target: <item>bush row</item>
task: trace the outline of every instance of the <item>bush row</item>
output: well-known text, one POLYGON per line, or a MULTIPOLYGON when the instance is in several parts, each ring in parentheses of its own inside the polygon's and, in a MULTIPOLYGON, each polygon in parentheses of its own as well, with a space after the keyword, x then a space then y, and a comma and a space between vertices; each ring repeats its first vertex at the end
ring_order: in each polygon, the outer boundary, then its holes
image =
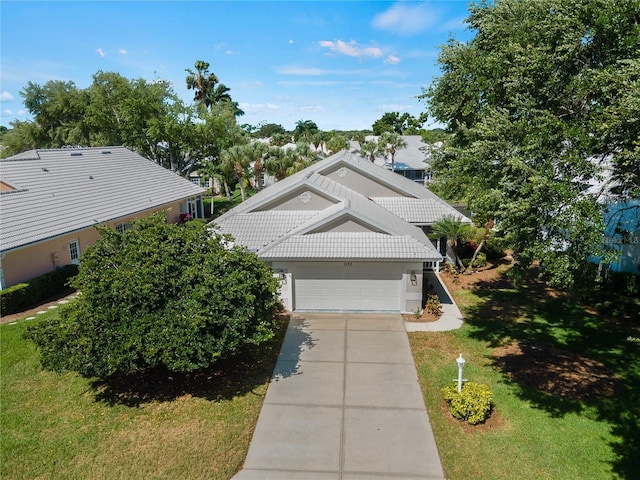
POLYGON ((67 265, 58 269, 33 279, 28 282, 15 285, 3 290, 1 295, 0 310, 2 316, 22 311, 31 306, 45 299, 60 293, 68 284, 68 280, 78 274, 78 267, 75 265, 67 265))

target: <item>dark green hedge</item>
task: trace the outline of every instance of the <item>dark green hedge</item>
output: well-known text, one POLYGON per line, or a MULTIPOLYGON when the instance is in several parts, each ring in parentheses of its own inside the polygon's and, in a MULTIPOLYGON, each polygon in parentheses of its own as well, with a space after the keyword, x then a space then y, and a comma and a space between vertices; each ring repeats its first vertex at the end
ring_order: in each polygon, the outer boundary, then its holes
POLYGON ((67 265, 56 270, 35 278, 28 282, 15 285, 6 289, 1 292, 0 309, 2 316, 22 311, 31 306, 41 301, 60 293, 67 285, 70 278, 78 274, 78 267, 75 265, 67 265))

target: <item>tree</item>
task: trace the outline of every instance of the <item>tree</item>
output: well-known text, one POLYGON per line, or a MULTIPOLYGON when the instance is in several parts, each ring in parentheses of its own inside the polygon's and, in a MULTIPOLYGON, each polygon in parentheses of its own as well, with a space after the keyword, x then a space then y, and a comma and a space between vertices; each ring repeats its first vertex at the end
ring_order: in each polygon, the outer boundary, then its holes
POLYGON ((399 134, 395 133, 385 132, 379 138, 377 144, 378 148, 378 152, 383 155, 390 155, 391 159, 391 171, 395 173, 395 156, 397 149, 406 147, 406 143, 403 138, 399 134))
POLYGON ((342 150, 347 150, 349 147, 349 141, 346 137, 342 135, 334 132, 326 143, 326 147, 330 156, 342 150))
POLYGON ((553 286, 574 287, 576 279, 587 276, 590 255, 599 253, 604 227, 601 198, 585 192, 588 185, 595 182, 603 175, 602 162, 612 162, 614 176, 620 180, 620 198, 638 193, 638 174, 640 170, 639 125, 640 101, 638 56, 640 37, 640 1, 590 0, 541 0, 534 2, 503 0, 472 4, 467 22, 477 35, 466 44, 451 39, 442 49, 439 59, 443 74, 420 97, 428 103, 430 113, 453 133, 443 151, 435 156, 436 188, 445 196, 464 200, 470 209, 484 218, 493 218, 513 250, 517 273, 521 272, 537 259, 553 286))
POLYGON ((233 173, 240 187, 242 201, 246 200, 244 184, 244 180, 251 160, 251 153, 246 149, 244 145, 235 145, 221 152, 221 161, 220 166, 222 171, 228 174, 233 173))
POLYGON ((230 238, 213 235, 198 222, 190 222, 182 226, 167 224, 164 213, 158 213, 146 219, 135 222, 132 229, 121 234, 106 227, 99 227, 101 238, 95 245, 86 249, 74 285, 83 293, 56 317, 46 320, 28 329, 28 336, 39 346, 43 367, 57 371, 74 370, 83 375, 104 378, 114 374, 130 374, 158 368, 179 372, 193 371, 208 367, 224 356, 235 352, 244 345, 260 343, 272 336, 278 283, 271 270, 253 254, 241 247, 232 245, 230 238))
POLYGON ((194 101, 201 109, 206 110, 212 106, 223 102, 227 102, 232 105, 236 116, 240 116, 245 113, 239 108, 238 103, 233 101, 229 93, 230 89, 219 81, 218 77, 213 73, 209 72, 209 63, 198 59, 194 64, 195 70, 185 69, 188 74, 186 78, 187 89, 194 90, 194 101))
POLYGON ((466 239, 470 232, 469 225, 465 224, 459 216, 448 215, 433 223, 429 237, 434 239, 443 238, 447 238, 449 244, 450 250, 454 257, 454 264, 462 270, 464 267, 461 262, 458 255, 458 249, 459 241, 466 239))
POLYGON ((371 141, 365 141, 361 146, 361 155, 369 159, 373 163, 377 154, 379 153, 378 145, 377 141, 369 140, 371 141))
POLYGON ((395 133, 399 135, 413 135, 420 134, 421 128, 427 119, 427 115, 422 114, 418 119, 407 113, 400 114, 399 112, 386 112, 380 119, 376 120, 372 126, 373 134, 379 136, 385 133, 395 133))
POLYGON ((256 190, 260 191, 263 186, 262 182, 265 169, 263 161, 268 151, 268 144, 257 141, 247 144, 246 147, 248 154, 253 162, 253 172, 256 184, 256 190))
POLYGON ((314 121, 308 120, 299 120, 296 124, 293 134, 295 141, 302 140, 309 142, 311 142, 315 133, 316 133, 320 130, 314 121))
POLYGON ((87 92, 77 88, 74 82, 58 81, 51 80, 42 85, 29 82, 20 93, 24 100, 24 105, 34 118, 35 129, 30 129, 34 137, 30 140, 39 148, 59 148, 66 145, 78 145, 87 146, 90 142, 89 134, 85 119, 85 110, 89 102, 87 92))

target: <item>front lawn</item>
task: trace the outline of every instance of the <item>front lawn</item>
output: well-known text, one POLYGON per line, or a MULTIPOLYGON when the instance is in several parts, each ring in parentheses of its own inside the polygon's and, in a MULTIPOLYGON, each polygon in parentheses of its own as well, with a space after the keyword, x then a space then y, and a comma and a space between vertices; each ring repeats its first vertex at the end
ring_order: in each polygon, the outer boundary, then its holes
POLYGON ((21 338, 26 326, 37 319, 0 326, 0 363, 2 374, 0 393, 0 428, 1 436, 0 478, 24 479, 35 478, 107 478, 130 479, 150 478, 229 479, 239 470, 243 463, 286 327, 286 320, 281 321, 275 338, 268 343, 217 363, 214 368, 191 375, 173 375, 158 371, 143 378, 119 378, 107 384, 91 381, 72 373, 58 374, 41 370, 34 344, 21 338))
POLYGON ((640 345, 630 337, 638 337, 637 321, 634 329, 618 318, 608 318, 582 307, 568 304, 564 295, 545 288, 533 278, 519 288, 512 285, 504 274, 507 267, 503 265, 478 284, 449 285, 465 316, 465 325, 458 331, 442 333, 411 333, 410 338, 425 399, 446 475, 451 479, 583 479, 640 478, 640 345), (486 424, 475 427, 466 426, 451 418, 445 407, 441 389, 457 376, 456 358, 461 352, 467 361, 463 376, 471 381, 489 384, 494 393, 495 407, 494 415, 486 424))

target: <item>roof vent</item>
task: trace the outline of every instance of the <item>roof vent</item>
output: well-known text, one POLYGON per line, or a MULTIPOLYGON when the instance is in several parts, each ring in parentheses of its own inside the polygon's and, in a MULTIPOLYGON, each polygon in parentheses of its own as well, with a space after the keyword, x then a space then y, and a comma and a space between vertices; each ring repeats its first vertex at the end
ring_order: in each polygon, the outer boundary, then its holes
POLYGON ((81 156, 84 155, 80 152, 73 152, 69 155, 74 156, 81 156))
POLYGON ((89 178, 90 179, 92 180, 94 177, 90 175, 89 178))
POLYGON ((41 170, 44 172, 49 172, 49 170, 48 169, 43 167, 41 170))
POLYGON ((111 154, 111 151, 103 151, 100 153, 105 154, 111 154))

